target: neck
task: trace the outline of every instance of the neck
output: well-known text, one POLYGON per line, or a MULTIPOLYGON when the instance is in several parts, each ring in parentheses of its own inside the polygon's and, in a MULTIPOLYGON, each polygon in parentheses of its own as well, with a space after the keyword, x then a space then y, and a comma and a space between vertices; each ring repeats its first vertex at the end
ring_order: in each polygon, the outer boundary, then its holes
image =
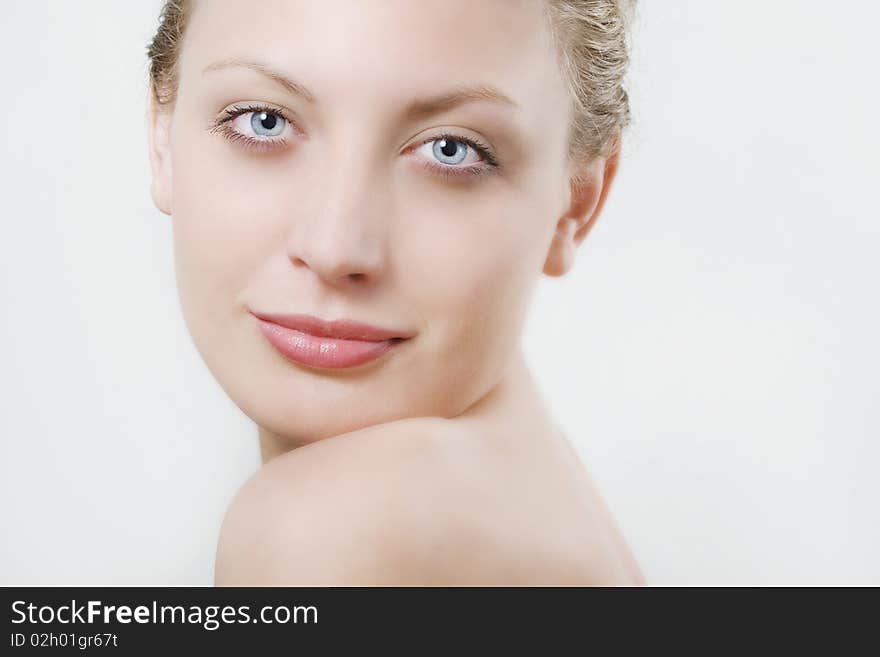
POLYGON ((459 415, 458 419, 474 423, 484 423, 502 427, 509 427, 518 431, 541 428, 545 429, 554 425, 544 398, 526 363, 521 351, 517 350, 507 369, 498 382, 481 398, 459 415))

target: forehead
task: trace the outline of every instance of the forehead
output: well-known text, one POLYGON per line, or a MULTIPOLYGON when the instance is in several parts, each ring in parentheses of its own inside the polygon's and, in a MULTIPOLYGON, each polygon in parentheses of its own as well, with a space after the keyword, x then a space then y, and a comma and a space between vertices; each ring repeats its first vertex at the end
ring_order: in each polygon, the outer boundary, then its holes
POLYGON ((382 99, 390 103, 404 102, 414 96, 430 95, 456 85, 485 84, 498 88, 527 113, 540 114, 566 107, 567 92, 557 64, 549 32, 544 22, 544 0, 263 0, 259 3, 244 3, 239 0, 197 0, 186 36, 180 63, 182 81, 201 76, 205 66, 232 57, 263 61, 303 83, 314 93, 318 104, 353 109, 357 103, 382 99))

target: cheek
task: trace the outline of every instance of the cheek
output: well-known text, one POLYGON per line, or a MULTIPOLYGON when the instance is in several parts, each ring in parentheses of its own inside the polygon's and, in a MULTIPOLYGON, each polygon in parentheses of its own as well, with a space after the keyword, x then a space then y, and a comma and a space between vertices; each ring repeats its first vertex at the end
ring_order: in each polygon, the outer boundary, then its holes
POLYGON ((410 245, 403 249, 409 259, 404 270, 412 273, 406 277, 409 294, 425 312, 427 322, 447 350, 453 350, 463 358, 474 358, 474 351, 480 350, 479 359, 496 347, 486 344, 493 341, 503 351, 518 333, 531 288, 540 273, 542 234, 539 215, 522 208, 532 206, 507 189, 506 193, 478 199, 476 195, 417 209, 419 217, 407 237, 410 245))
POLYGON ((248 279, 268 256, 268 249, 277 242, 284 227, 283 217, 271 208, 286 207, 276 192, 282 188, 253 167, 237 166, 210 141, 212 137, 196 136, 177 144, 173 165, 173 222, 178 282, 183 303, 219 311, 230 305, 231 297, 242 290, 248 279))
POLYGON ((412 260, 410 270, 416 273, 410 280, 408 291, 423 312, 428 329, 413 380, 425 381, 424 386, 431 390, 441 414, 461 412, 478 399, 499 380, 517 348, 530 288, 537 278, 538 269, 534 262, 535 238, 527 239, 526 221, 534 221, 534 217, 515 210, 512 203, 497 203, 490 207, 475 207, 474 200, 463 204, 471 209, 466 217, 448 218, 442 228, 420 234, 421 257, 412 260))

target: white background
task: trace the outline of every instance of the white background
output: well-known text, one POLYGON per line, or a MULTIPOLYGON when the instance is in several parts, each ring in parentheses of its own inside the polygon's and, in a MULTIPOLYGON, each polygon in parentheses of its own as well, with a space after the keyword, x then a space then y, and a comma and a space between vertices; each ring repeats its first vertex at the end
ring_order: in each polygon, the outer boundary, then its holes
MULTIPOLYGON (((874 3, 642 0, 635 26, 630 92, 635 116, 621 170, 603 215, 584 243, 576 268, 567 278, 542 280, 524 339, 529 360, 554 410, 591 472, 653 584, 880 584, 878 369, 880 365, 878 152, 878 6, 874 3)), ((1 235, 0 438, 3 478, 0 494, 0 584, 211 584, 217 529, 232 493, 259 465, 255 428, 218 387, 195 351, 181 318, 174 284, 170 220, 151 205, 145 124, 148 43, 158 18, 159 1, 7 2, 3 2, 4 37, 0 42, 1 235)))

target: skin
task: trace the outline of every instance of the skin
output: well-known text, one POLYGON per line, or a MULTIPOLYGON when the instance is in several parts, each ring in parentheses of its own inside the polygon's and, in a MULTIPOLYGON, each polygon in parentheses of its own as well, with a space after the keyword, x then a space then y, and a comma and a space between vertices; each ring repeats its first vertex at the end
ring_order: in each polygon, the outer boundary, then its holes
MULTIPOLYGON (((232 0, 197 3, 182 47, 177 101, 167 109, 151 105, 149 127, 153 202, 173 219, 177 282, 184 318, 201 356, 227 394, 257 425, 264 466, 241 489, 227 512, 218 546, 216 584, 551 583, 640 584, 644 579, 583 465, 548 413, 524 360, 518 341, 537 277, 565 275, 604 202, 618 166, 618 154, 593 160, 580 183, 565 154, 570 102, 538 0, 323 1, 268 0, 255 7, 232 0), (351 319, 414 332, 416 336, 376 361, 345 370, 314 369, 287 361, 259 333, 249 309, 351 319), (207 127, 233 105, 268 105, 287 121, 273 150, 250 151, 207 127), (458 85, 490 85, 514 101, 512 106, 481 100, 418 116, 401 113, 415 99, 441 94, 458 85), (501 168, 477 177, 446 178, 433 169, 489 168, 482 153, 460 144, 456 156, 441 161, 432 147, 444 132, 488 144, 501 168), (309 88, 311 102, 249 66, 212 66, 231 59, 258 63, 309 88)), ((254 139, 277 139, 255 133, 249 113, 225 125, 254 139)))

